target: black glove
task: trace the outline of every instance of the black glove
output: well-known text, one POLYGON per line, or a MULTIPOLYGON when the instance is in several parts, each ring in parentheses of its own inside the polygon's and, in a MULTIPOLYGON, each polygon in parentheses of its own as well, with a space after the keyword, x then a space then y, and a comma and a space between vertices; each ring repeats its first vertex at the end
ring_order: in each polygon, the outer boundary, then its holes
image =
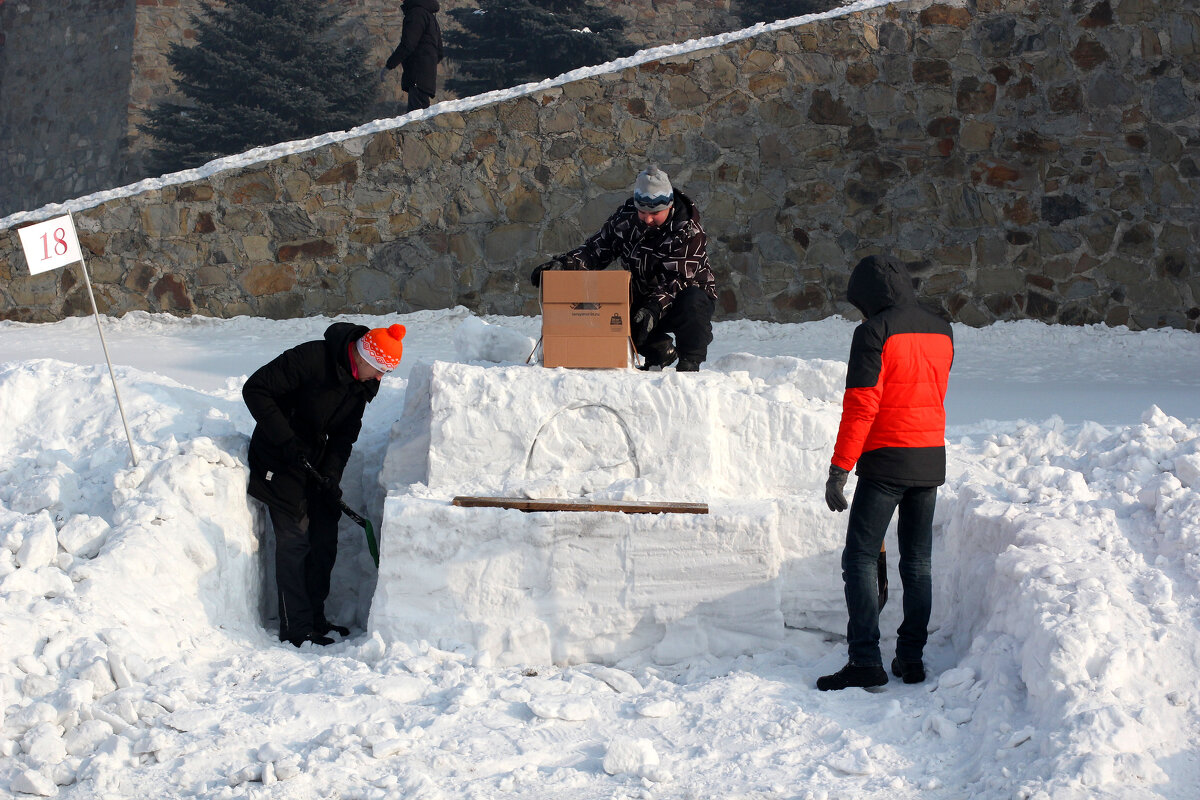
POLYGON ((648 306, 637 309, 634 313, 631 322, 631 335, 635 346, 640 350, 645 343, 658 322, 658 313, 656 309, 648 306))
POLYGON ((848 504, 843 491, 850 472, 835 465, 831 464, 829 468, 829 476, 826 483, 825 498, 827 505, 831 511, 841 512, 847 509, 848 504))
POLYGON ((315 457, 315 451, 298 437, 294 436, 282 446, 283 455, 286 462, 303 470, 307 470, 315 457))
POLYGON ((536 267, 531 274, 530 278, 531 282, 534 287, 540 287, 542 273, 548 269, 559 269, 563 268, 562 261, 555 259, 544 263, 536 267))
POLYGON ((339 482, 331 476, 325 475, 321 475, 319 479, 319 483, 321 494, 330 502, 336 504, 341 500, 343 494, 339 482))

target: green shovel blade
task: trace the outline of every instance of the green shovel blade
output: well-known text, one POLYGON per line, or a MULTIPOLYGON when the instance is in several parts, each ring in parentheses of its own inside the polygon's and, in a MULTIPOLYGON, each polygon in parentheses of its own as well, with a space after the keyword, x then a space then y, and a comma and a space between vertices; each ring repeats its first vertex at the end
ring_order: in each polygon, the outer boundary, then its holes
POLYGON ((376 567, 379 565, 379 555, 378 546, 372 524, 369 520, 363 519, 363 528, 367 541, 368 549, 376 567))

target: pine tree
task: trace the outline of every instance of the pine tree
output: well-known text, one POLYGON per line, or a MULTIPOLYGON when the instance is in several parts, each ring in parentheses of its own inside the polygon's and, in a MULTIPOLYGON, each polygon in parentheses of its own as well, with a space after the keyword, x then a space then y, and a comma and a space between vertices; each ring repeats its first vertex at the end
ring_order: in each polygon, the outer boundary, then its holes
POLYGON ((456 63, 457 75, 447 81, 447 87, 462 97, 543 80, 581 67, 599 64, 633 53, 637 48, 624 37, 625 20, 594 2, 577 0, 480 0, 478 9, 460 8, 449 12, 462 30, 447 29, 444 34, 447 58, 456 63))
POLYGON ((191 20, 197 34, 195 47, 172 43, 167 58, 177 75, 176 86, 187 101, 160 103, 148 113, 148 123, 138 127, 161 143, 151 153, 157 169, 166 172, 198 166, 221 156, 352 127, 366 121, 368 109, 378 88, 375 71, 366 66, 367 49, 353 39, 341 11, 325 0, 226 0, 221 8, 205 2, 191 20))
POLYGON ((734 6, 736 15, 744 25, 750 26, 760 22, 771 22, 803 15, 822 12, 845 5, 850 0, 736 0, 734 6))

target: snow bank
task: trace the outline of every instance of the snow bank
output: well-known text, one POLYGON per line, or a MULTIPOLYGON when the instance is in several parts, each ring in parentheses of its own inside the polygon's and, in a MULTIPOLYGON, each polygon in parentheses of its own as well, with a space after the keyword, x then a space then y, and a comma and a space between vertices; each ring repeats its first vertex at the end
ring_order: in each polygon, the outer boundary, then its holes
MULTIPOLYGON (((165 379, 128 370, 118 373, 129 423, 139 444, 140 466, 132 468, 108 373, 101 367, 81 368, 46 359, 0 365, 0 415, 7 421, 0 433, 0 516, 6 548, 0 548, 0 600, 8 611, 35 606, 46 597, 69 599, 74 609, 94 614, 87 627, 115 625, 144 658, 164 655, 162 644, 210 632, 215 625, 248 633, 261 625, 262 570, 252 512, 245 499, 244 437, 231 415, 243 416, 239 409, 214 405, 213 398, 165 379)), ((24 652, 37 652, 39 642, 63 636, 57 620, 46 619, 45 625, 17 626, 2 637, 24 652)), ((87 639, 95 636, 83 626, 65 635, 87 639)), ((56 656, 76 646, 60 642, 56 656)), ((0 622, 15 618, 3 612, 0 622)))
POLYGON ((138 445, 141 465, 132 468, 108 373, 101 367, 78 367, 48 360, 0 364, 0 525, 0 638, 6 658, 0 660, 0 709, 5 709, 0 743, 19 742, 26 759, 10 785, 15 792, 53 797, 58 786, 99 779, 140 761, 120 734, 144 729, 187 700, 154 678, 179 660, 181 648, 220 649, 232 638, 262 643, 263 570, 252 512, 245 499, 244 435, 238 431, 229 406, 166 379, 123 369, 118 374, 127 414, 138 445))
POLYGON ((402 419, 395 425, 380 481, 388 492, 382 529, 383 553, 369 627, 389 641, 447 635, 489 652, 502 664, 616 661, 645 651, 664 664, 703 654, 730 655, 771 647, 782 637, 782 625, 842 624, 844 611, 828 576, 838 574, 842 519, 816 512, 840 413, 841 364, 784 358, 758 359, 734 354, 701 373, 553 370, 522 366, 486 367, 440 362, 413 367, 402 419), (709 515, 584 513, 525 514, 501 509, 461 509, 447 502, 456 495, 612 500, 707 502, 709 515))
POLYGON ((1138 425, 1110 431, 1093 424, 1068 432, 1059 424, 1021 427, 1015 435, 1001 434, 969 446, 974 457, 946 502, 944 609, 950 615, 947 626, 961 657, 956 677, 979 704, 974 719, 988 713, 1009 716, 1018 705, 1028 708, 1030 727, 1012 731, 995 752, 980 754, 1014 766, 1023 762, 1022 775, 1049 776, 1065 797, 1089 797, 1101 785, 1156 783, 1167 779, 1151 752, 1170 749, 1188 738, 1188 716, 1200 697, 1192 677, 1200 667, 1194 623, 1180 610, 1179 597, 1192 607, 1200 584, 1200 493, 1185 486, 1200 448, 1200 424, 1187 425, 1152 408, 1138 425))

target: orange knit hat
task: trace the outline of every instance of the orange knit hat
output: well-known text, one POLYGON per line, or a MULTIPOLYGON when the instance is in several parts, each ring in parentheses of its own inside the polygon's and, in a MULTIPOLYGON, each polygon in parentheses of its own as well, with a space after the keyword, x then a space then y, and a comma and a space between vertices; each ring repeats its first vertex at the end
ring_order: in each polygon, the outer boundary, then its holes
POLYGON ((389 327, 372 329, 358 340, 357 347, 360 356, 372 366, 384 373, 390 372, 396 368, 401 360, 403 349, 402 341, 407 329, 401 324, 394 324, 389 327))

